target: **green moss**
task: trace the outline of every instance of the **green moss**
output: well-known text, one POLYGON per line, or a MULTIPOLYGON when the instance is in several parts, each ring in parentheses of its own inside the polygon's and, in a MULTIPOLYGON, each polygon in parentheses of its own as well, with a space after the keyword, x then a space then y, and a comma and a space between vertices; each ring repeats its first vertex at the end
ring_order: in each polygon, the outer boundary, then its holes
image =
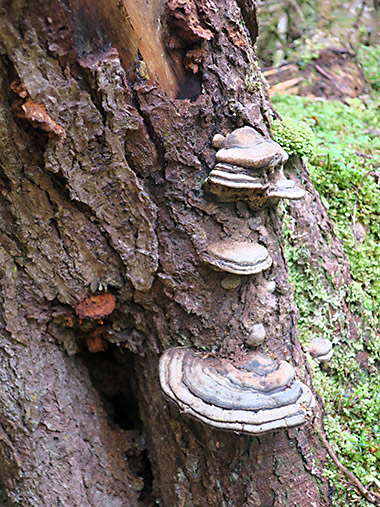
POLYGON ((289 118, 285 118, 281 121, 275 119, 272 123, 272 138, 290 155, 297 155, 301 157, 311 158, 314 154, 315 146, 314 133, 306 123, 298 121, 289 118))
POLYGON ((371 85, 373 89, 378 90, 380 89, 380 69, 378 63, 380 59, 380 45, 370 46, 360 45, 357 51, 359 60, 360 60, 367 80, 371 85))
MULTIPOLYGON (((308 164, 313 182, 335 226, 336 235, 342 240, 344 252, 350 263, 352 280, 350 285, 337 290, 327 277, 323 266, 310 262, 308 248, 293 245, 293 232, 296 225, 287 207, 283 206, 284 232, 290 279, 294 285, 295 297, 300 314, 299 321, 300 340, 305 344, 314 334, 330 339, 334 344, 334 356, 326 373, 312 359, 308 358, 314 372, 313 382, 326 407, 325 428, 330 442, 341 462, 373 492, 380 492, 380 367, 380 189, 379 185, 380 149, 380 119, 378 111, 379 97, 347 100, 347 104, 317 100, 294 96, 273 97, 274 107, 282 115, 306 121, 314 133, 316 140, 316 149, 308 164), (351 340, 347 322, 345 303, 357 321, 358 341, 351 340), (354 217, 356 223, 361 223, 365 230, 365 238, 356 242, 352 230, 354 217), (355 358, 360 350, 367 356, 367 369, 363 370, 355 358)), ((361 496, 330 460, 325 472, 335 490, 333 505, 337 507, 350 505, 367 506, 372 505, 361 496)))

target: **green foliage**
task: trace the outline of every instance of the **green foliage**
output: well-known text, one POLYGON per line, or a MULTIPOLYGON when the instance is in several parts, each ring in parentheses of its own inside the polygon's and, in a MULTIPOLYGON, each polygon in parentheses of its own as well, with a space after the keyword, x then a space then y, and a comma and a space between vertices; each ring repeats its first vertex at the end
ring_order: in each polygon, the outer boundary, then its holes
POLYGON ((301 157, 311 158, 313 156, 315 147, 314 133, 308 125, 303 122, 297 121, 289 118, 285 118, 281 121, 277 119, 272 121, 272 138, 290 155, 297 155, 301 157))
POLYGON ((368 46, 360 45, 357 52, 358 57, 362 64, 365 75, 367 80, 371 85, 374 90, 380 90, 380 69, 379 65, 380 55, 380 45, 372 46, 368 46))
MULTIPOLYGON (((295 247, 292 241, 295 223, 284 205, 284 231, 287 257, 296 300, 300 312, 299 327, 301 340, 305 343, 315 334, 331 339, 334 344, 334 355, 327 372, 321 371, 318 365, 310 358, 314 373, 314 383, 326 406, 325 428, 330 442, 343 464, 373 491, 380 492, 380 310, 380 132, 379 97, 365 100, 348 99, 346 104, 293 96, 278 96, 273 99, 275 109, 282 115, 306 122, 313 131, 316 138, 316 149, 308 164, 313 181, 330 216, 336 225, 336 233, 342 240, 345 254, 350 263, 353 282, 347 287, 342 287, 339 291, 330 283, 322 266, 311 264, 306 248, 295 247), (357 319, 360 338, 356 341, 350 340, 343 298, 357 319), (365 229, 365 238, 355 239, 353 232, 353 221, 365 229), (362 369, 355 357, 360 350, 366 355, 366 369, 362 369)), ((357 505, 362 507, 371 505, 358 494, 332 463, 325 470, 336 490, 333 506, 357 505)), ((373 70, 374 82, 378 78, 373 70)))
POLYGON ((309 165, 315 187, 320 193, 332 219, 336 225, 336 232, 342 238, 346 254, 350 261, 353 277, 360 284, 366 295, 366 308, 371 309, 374 302, 378 308, 380 304, 380 190, 378 183, 380 175, 375 169, 380 166, 380 117, 374 100, 370 108, 358 99, 348 99, 348 105, 333 101, 329 102, 317 100, 311 101, 307 98, 294 96, 281 96, 274 99, 274 104, 281 114, 290 115, 298 119, 302 119, 311 125, 317 140, 317 150, 309 165), (367 229, 366 240, 362 245, 355 241, 352 229, 354 213, 356 222, 361 224, 367 229))
MULTIPOLYGON (((377 374, 357 382, 357 385, 339 385, 336 380, 320 372, 315 371, 317 389, 323 397, 327 414, 324 419, 324 425, 327 436, 342 464, 350 470, 366 485, 372 485, 373 491, 380 490, 380 477, 379 473, 380 461, 380 427, 379 422, 380 400, 380 378, 377 374)), ((334 505, 339 506, 349 505, 370 506, 371 504, 357 494, 351 486, 347 486, 340 473, 331 462, 325 473, 336 488, 334 505)), ((345 363, 345 354, 340 351, 340 357, 335 358, 335 362, 345 363)))
POLYGON ((293 44, 293 50, 290 55, 290 59, 297 62, 300 67, 303 68, 314 60, 318 59, 321 50, 331 47, 337 47, 341 46, 340 39, 323 30, 317 29, 314 27, 309 37, 306 32, 303 37, 296 39, 293 44))

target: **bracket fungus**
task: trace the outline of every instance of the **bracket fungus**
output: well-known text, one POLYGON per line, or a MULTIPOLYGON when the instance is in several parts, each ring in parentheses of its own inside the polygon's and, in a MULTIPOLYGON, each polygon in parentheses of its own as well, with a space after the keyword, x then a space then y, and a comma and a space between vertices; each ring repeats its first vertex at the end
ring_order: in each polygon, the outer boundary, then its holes
POLYGON ((281 167, 279 172, 278 179, 273 183, 271 185, 268 191, 268 197, 273 198, 277 198, 281 199, 283 198, 297 200, 303 198, 307 192, 305 190, 297 186, 295 182, 291 180, 286 178, 281 167))
POLYGON ((317 362, 322 363, 326 363, 330 361, 333 355, 333 350, 332 343, 327 339, 316 337, 311 340, 309 345, 307 349, 310 354, 317 362))
POLYGON ((252 200, 253 195, 263 204, 268 198, 278 198, 299 199, 303 197, 305 192, 296 186, 293 181, 286 179, 281 170, 289 155, 275 141, 265 138, 252 127, 246 126, 234 131, 225 137, 218 134, 213 138, 213 146, 217 148, 216 159, 217 163, 210 173, 206 181, 206 185, 210 192, 225 200, 230 200, 235 198, 252 200), (269 180, 276 180, 271 185, 269 180))
POLYGON ((249 193, 256 192, 263 193, 269 188, 268 177, 265 171, 285 162, 288 157, 285 151, 275 142, 264 137, 251 127, 245 126, 234 131, 225 137, 217 134, 213 140, 213 146, 219 149, 216 155, 217 164, 210 173, 206 181, 210 191, 220 197, 227 199, 232 197, 249 198, 249 193))
POLYGON ((261 272, 269 268, 272 264, 272 260, 267 250, 264 246, 255 243, 229 240, 225 240, 214 243, 208 246, 207 251, 203 253, 202 258, 205 262, 211 265, 216 269, 239 275, 249 275, 261 272))
POLYGON ((270 186, 267 196, 271 198, 276 198, 283 199, 281 198, 297 200, 303 198, 307 192, 305 190, 299 187, 291 180, 285 178, 279 180, 273 185, 270 186))
POLYGON ((222 163, 218 163, 211 172, 207 180, 209 184, 217 185, 226 187, 230 189, 255 190, 264 190, 269 187, 269 183, 264 181, 258 176, 251 175, 244 171, 238 166, 222 163))
POLYGON ((305 423, 308 410, 313 407, 315 402, 312 394, 308 387, 295 379, 295 372, 291 365, 284 361, 277 361, 259 353, 251 353, 239 362, 233 362, 225 358, 207 357, 185 348, 173 348, 167 350, 160 359, 159 370, 161 387, 166 396, 178 406, 181 411, 213 427, 256 435, 283 428, 293 427, 305 423))
POLYGON ((221 149, 217 152, 216 157, 217 162, 222 162, 248 168, 260 169, 264 169, 282 164, 288 159, 287 153, 274 141, 265 138, 252 127, 246 126, 234 131, 225 137, 221 149))

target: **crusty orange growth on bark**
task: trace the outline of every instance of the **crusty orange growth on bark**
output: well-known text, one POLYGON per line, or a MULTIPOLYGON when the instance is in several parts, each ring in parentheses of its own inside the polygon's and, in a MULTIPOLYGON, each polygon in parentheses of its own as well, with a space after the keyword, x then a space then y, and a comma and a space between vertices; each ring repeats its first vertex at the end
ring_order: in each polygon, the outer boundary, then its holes
POLYGON ((98 294, 93 294, 88 296, 76 306, 75 313, 82 319, 93 319, 95 320, 100 319, 112 313, 115 308, 116 300, 115 296, 109 293, 102 293, 98 294))
POLYGON ((30 121, 33 127, 41 129, 49 134, 49 136, 55 135, 63 139, 66 137, 66 133, 63 127, 56 122, 48 113, 44 105, 36 102, 31 99, 25 86, 21 81, 17 79, 12 82, 10 86, 10 89, 21 98, 26 100, 18 100, 13 103, 13 111, 17 117, 30 121))
POLYGON ((197 6, 195 4, 192 0, 167 0, 167 7, 169 8, 172 20, 174 20, 184 39, 191 42, 197 42, 201 39, 208 40, 212 39, 213 35, 212 31, 203 27, 202 26, 199 18, 197 6))

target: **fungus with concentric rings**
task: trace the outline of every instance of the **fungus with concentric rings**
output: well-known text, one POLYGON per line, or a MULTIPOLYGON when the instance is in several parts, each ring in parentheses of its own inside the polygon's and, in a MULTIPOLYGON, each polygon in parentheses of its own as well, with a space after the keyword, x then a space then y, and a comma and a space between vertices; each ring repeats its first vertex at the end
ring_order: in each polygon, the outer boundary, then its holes
POLYGON ((213 427, 256 435, 279 429, 297 426, 306 422, 308 412, 314 405, 314 398, 308 387, 296 379, 294 370, 290 364, 284 361, 277 361, 263 354, 250 352, 243 360, 235 361, 219 357, 206 357, 187 348, 173 348, 167 350, 160 358, 159 371, 161 387, 166 396, 177 405, 181 412, 213 427))
POLYGON ((285 178, 282 168, 289 156, 279 144, 270 139, 266 139, 252 127, 246 126, 237 129, 225 137, 218 134, 213 138, 213 146, 217 148, 216 159, 217 163, 206 180, 206 189, 223 200, 228 201, 239 199, 257 201, 257 208, 262 207, 268 199, 275 198, 300 199, 305 195, 305 191, 297 186, 293 181, 285 178))

